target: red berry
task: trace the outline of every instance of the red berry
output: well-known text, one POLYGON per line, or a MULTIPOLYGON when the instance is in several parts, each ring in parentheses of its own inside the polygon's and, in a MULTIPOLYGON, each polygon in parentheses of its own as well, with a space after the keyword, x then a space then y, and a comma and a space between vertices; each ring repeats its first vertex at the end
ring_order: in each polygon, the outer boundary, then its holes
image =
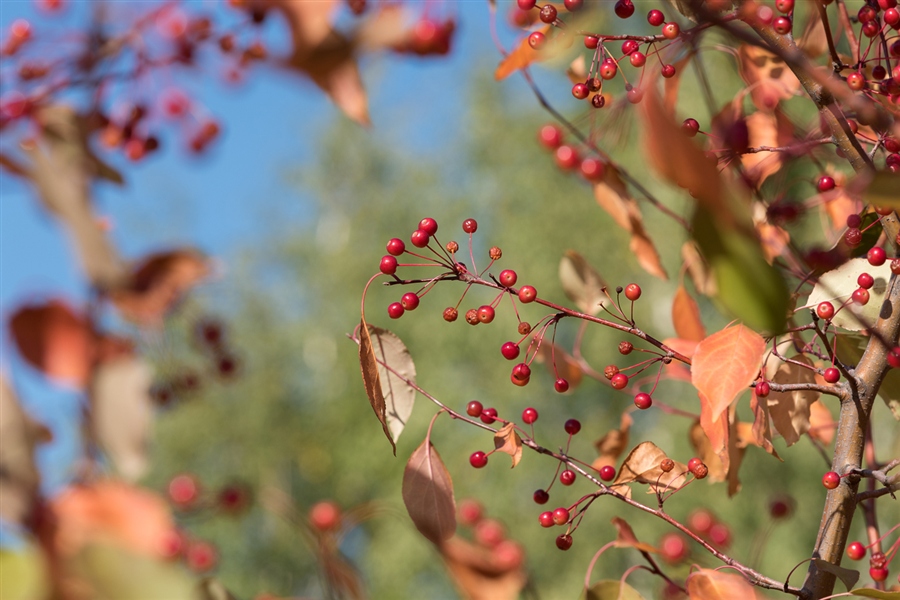
POLYGON ((820 193, 824 192, 829 191, 835 188, 835 180, 831 177, 826 175, 822 175, 817 181, 816 185, 817 189, 820 193))
POLYGON ((239 514, 245 510, 250 503, 250 492, 248 488, 241 484, 233 484, 225 487, 220 490, 217 500, 219 508, 224 512, 233 515, 239 514))
POLYGON ((512 370, 512 378, 519 381, 526 380, 530 378, 531 370, 529 366, 525 363, 518 363, 512 370))
POLYGON ((852 293, 852 301, 858 304, 863 305, 867 304, 870 298, 868 290, 861 288, 859 288, 852 293))
POLYGON ((846 80, 849 87, 853 90, 857 91, 861 90, 866 87, 866 82, 865 78, 861 73, 857 72, 853 72, 848 75, 846 80))
POLYGON ((589 35, 584 37, 584 46, 589 49, 596 49, 599 44, 599 39, 597 36, 589 35))
POLYGON ((848 216, 846 222, 848 228, 859 228, 862 224, 862 220, 860 216, 854 213, 848 216))
POLYGON ((312 506, 309 512, 309 520, 311 525, 316 529, 323 531, 327 531, 336 529, 340 526, 341 514, 341 509, 334 503, 330 501, 322 501, 312 506))
POLYGON ((573 12, 579 10, 583 4, 583 0, 564 0, 564 6, 569 12, 573 12))
POLYGON ((642 410, 646 410, 652 406, 652 400, 650 395, 645 393, 638 393, 634 399, 634 403, 636 407, 642 410))
POLYGON ((825 369, 823 375, 823 379, 828 383, 832 384, 837 383, 840 379, 840 373, 838 369, 833 367, 825 369))
POLYGON ((614 7, 615 14, 620 18, 625 19, 630 17, 635 13, 635 8, 632 0, 617 0, 617 1, 614 7))
POLYGON ((707 534, 715 523, 715 519, 709 511, 704 509, 700 509, 693 512, 689 517, 689 526, 698 533, 703 534, 707 534))
POLYGON ((527 285, 521 287, 518 292, 518 297, 521 303, 528 303, 532 302, 537 298, 537 294, 536 290, 533 286, 527 285))
POLYGON ((680 35, 680 26, 674 22, 670 22, 663 25, 662 30, 662 34, 666 39, 673 40, 680 35))
MULTIPOLYGON (((556 538, 556 545, 559 549, 564 551, 570 549, 573 543, 573 539, 571 535, 567 534, 563 534, 556 538)), ((623 0, 618 0, 617 7, 619 2, 623 0)), ((631 8, 632 12, 635 9, 631 8)))
POLYGON ((404 309, 410 311, 415 309, 419 304, 419 298, 417 294, 411 292, 404 294, 401 298, 401 303, 404 309))
POLYGON ((840 483, 840 478, 839 474, 833 471, 829 471, 823 475, 822 479, 822 483, 825 488, 829 489, 833 489, 837 488, 840 483))
POLYGON ((566 432, 570 435, 574 435, 578 433, 581 429, 581 423, 576 419, 568 419, 565 423, 564 428, 566 432))
POLYGON ((563 378, 559 378, 555 380, 554 386, 555 390, 559 393, 565 393, 569 388, 569 384, 567 380, 563 378))
POLYGON ((882 567, 883 568, 871 567, 869 570, 870 577, 877 582, 883 582, 888 578, 889 574, 889 569, 882 567))
POLYGON ((186 563, 191 570, 199 573, 209 571, 215 566, 218 560, 218 556, 215 547, 209 542, 197 542, 191 543, 186 554, 186 563))
POLYGON ((480 417, 483 411, 483 405, 480 401, 474 400, 468 403, 467 406, 466 411, 468 415, 474 418, 480 417))
MULTIPOLYGON (((554 525, 553 516, 553 512, 549 511, 545 511, 539 515, 539 521, 542 527, 546 528, 550 528, 554 525)), ((542 489, 538 491, 543 491, 542 489)))
POLYGON ((779 12, 786 14, 791 12, 793 9, 795 4, 794 0, 776 0, 775 5, 779 12))
POLYGON ((900 259, 896 258, 891 260, 890 268, 891 272, 896 275, 900 273, 900 259))
POLYGON ((883 17, 883 21, 895 29, 897 29, 900 24, 900 11, 896 7, 892 7, 885 10, 883 17))
POLYGON ((870 249, 867 254, 867 259, 870 264, 874 266, 879 266, 883 265, 886 261, 886 253, 884 249, 877 246, 870 249))
POLYGON ((505 540, 505 533, 503 525, 499 522, 493 519, 483 519, 476 525, 474 533, 476 541, 484 546, 495 547, 505 540))
POLYGON ((900 368, 900 347, 894 347, 888 354, 887 361, 890 366, 894 368, 900 368))
POLYGON ((529 407, 524 410, 522 414, 522 419, 524 423, 529 424, 533 424, 538 418, 538 412, 536 409, 529 407))
POLYGON ((848 545, 846 552, 849 558, 856 561, 861 560, 866 554, 866 549, 861 542, 855 541, 848 545))
POLYGON ((517 278, 517 273, 513 270, 507 269, 500 272, 499 279, 500 284, 506 287, 510 287, 516 284, 517 278))
POLYGON ((501 347, 501 354, 508 360, 514 360, 519 356, 520 352, 520 347, 512 341, 504 343, 501 347))
POLYGON ((495 316, 495 312, 494 308, 488 305, 482 305, 478 310, 478 320, 482 323, 486 324, 492 322, 495 316))
POLYGON ((595 158, 585 158, 581 164, 581 174, 588 180, 594 182, 599 182, 604 178, 605 170, 605 166, 603 162, 595 158))
POLYGON ((817 306, 816 311, 818 317, 827 320, 832 318, 835 312, 834 307, 832 303, 828 301, 823 301, 817 306))
POLYGON ((474 525, 482 519, 483 515, 483 507, 477 500, 467 499, 461 502, 458 508, 459 520, 465 525, 474 525))
POLYGON ((861 273, 858 278, 857 282, 860 287, 864 289, 871 289, 874 284, 874 278, 871 274, 867 273, 861 273))
POLYGON ((666 562, 673 564, 677 563, 686 558, 689 553, 689 547, 684 537, 677 533, 671 532, 664 534, 658 545, 662 556, 666 562))
MULTIPOLYGON (((581 161, 576 150, 570 146, 566 145, 561 145, 556 149, 555 156, 557 165, 562 169, 567 170, 571 170, 577 167, 581 161)), ((585 85, 585 90, 587 89, 585 85)))
POLYGON ((430 240, 430 235, 425 231, 420 229, 416 229, 411 236, 411 243, 415 246, 419 248, 423 248, 427 246, 430 240))
POLYGON ((731 539, 729 527, 721 523, 715 523, 710 529, 709 534, 710 541, 715 545, 723 548, 729 546, 731 539))
POLYGON ((486 424, 493 424, 499 412, 494 408, 484 408, 479 418, 486 424))
POLYGON ((196 478, 188 474, 182 474, 173 477, 168 486, 168 494, 172 502, 184 508, 193 504, 198 498, 200 491, 200 487, 196 478))
POLYGON ((611 481, 615 478, 616 474, 616 469, 610 465, 606 465, 601 468, 599 472, 600 478, 604 481, 611 481))
POLYGON ((426 232, 431 236, 435 235, 438 229, 438 225, 435 219, 431 218, 423 218, 419 224, 418 229, 426 232))
POLYGON ((777 33, 781 35, 786 35, 790 33, 792 29, 792 22, 790 18, 785 16, 780 16, 775 18, 772 24, 773 30, 777 33))
POLYGON ((613 60, 609 59, 605 59, 600 65, 598 70, 600 77, 605 80, 609 80, 614 78, 617 74, 618 66, 613 60))
POLYGON ((488 462, 488 457, 484 452, 480 451, 475 451, 470 457, 469 461, 471 465, 475 468, 483 468, 488 462))
POLYGON ((770 516, 774 519, 782 519, 790 516, 793 510, 793 501, 789 496, 785 496, 774 499, 769 503, 769 510, 770 516))
POLYGON ((474 233, 477 229, 477 223, 475 219, 469 219, 463 220, 462 227, 463 231, 470 234, 474 233))
POLYGON ((610 380, 612 387, 616 389, 620 390, 626 387, 628 383, 628 376, 622 373, 616 373, 610 380))
POLYGON ((549 499, 549 493, 543 489, 539 489, 534 492, 533 497, 534 502, 538 504, 542 505, 547 503, 549 499))
POLYGON ((666 21, 663 13, 656 9, 654 9, 649 11, 647 18, 649 24, 655 27, 662 25, 666 21))
POLYGON ((847 245, 852 248, 859 246, 862 240, 862 234, 860 229, 856 228, 851 228, 846 231, 844 236, 844 240, 847 245))
POLYGON ((532 9, 536 4, 536 0, 517 0, 517 4, 520 10, 526 11, 532 9))
POLYGON ((569 510, 563 507, 558 507, 553 512, 553 523, 560 526, 565 524, 569 521, 570 515, 569 510))
POLYGON ((568 469, 564 469, 560 474, 559 479, 562 484, 566 486, 569 486, 573 484, 576 478, 575 472, 568 469))
POLYGON ((646 57, 644 53, 637 51, 633 51, 629 56, 629 60, 632 66, 638 68, 642 67, 646 61, 646 57))
POLYGON ((640 46, 638 42, 634 40, 625 40, 622 44, 621 48, 623 55, 630 55, 634 52, 638 50, 640 46))
POLYGON ((405 250, 405 243, 398 238, 392 238, 387 244, 386 249, 389 255, 398 256, 402 254, 405 250))
POLYGON ((541 7, 539 17, 542 22, 549 24, 551 24, 556 21, 557 17, 557 9, 551 4, 546 4, 541 7))
POLYGON ((450 322, 454 322, 458 317, 458 310, 453 307, 447 307, 443 312, 443 317, 445 321, 450 322))
POLYGON ((697 466, 702 465, 703 463, 701 459, 697 457, 692 457, 687 464, 689 471, 693 472, 697 466))
POLYGON ((393 302, 388 307, 388 313, 390 318, 394 319, 398 319, 404 314, 405 310, 403 306, 400 302, 393 302))
POLYGON ((546 36, 542 32, 536 31, 530 34, 528 38, 528 42, 529 46, 536 50, 540 50, 545 46, 546 42, 546 36))
POLYGON ((664 78, 669 78, 673 77, 676 73, 676 69, 673 65, 669 64, 664 64, 661 70, 661 73, 664 78))
POLYGON ((642 291, 640 287, 636 283, 631 283, 625 287, 624 293, 627 299, 631 301, 635 301, 639 299, 641 295, 642 291))
POLYGON ((572 95, 577 99, 581 100, 587 98, 590 92, 587 85, 584 83, 575 83, 572 88, 572 95))

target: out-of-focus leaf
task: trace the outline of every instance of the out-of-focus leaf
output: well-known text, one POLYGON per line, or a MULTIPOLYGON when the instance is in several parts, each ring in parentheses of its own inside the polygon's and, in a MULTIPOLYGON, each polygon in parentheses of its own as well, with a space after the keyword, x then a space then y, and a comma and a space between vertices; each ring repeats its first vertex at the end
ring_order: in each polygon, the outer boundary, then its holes
POLYGON ((780 101, 789 99, 797 93, 801 86, 799 81, 790 69, 781 58, 757 46, 743 43, 738 49, 738 63, 740 75, 748 85, 754 105, 761 111, 774 111, 780 101))
POLYGON ((756 223, 756 229, 766 261, 771 265, 775 259, 783 255, 784 251, 788 248, 790 241, 790 234, 784 229, 779 226, 763 222, 756 223))
POLYGON ((72 573, 91 590, 91 598, 98 600, 155 600, 164 598, 168 600, 197 600, 196 585, 184 570, 169 561, 127 551, 118 546, 104 543, 92 543, 82 549, 71 561, 72 573))
POLYGON ((406 466, 403 477, 402 492, 403 499, 411 519, 419 531, 434 544, 439 545, 450 538, 456 530, 456 509, 452 479, 434 446, 426 439, 413 453, 406 466))
POLYGON ((754 330, 777 334, 783 329, 789 307, 790 293, 779 271, 767 262, 757 240, 738 231, 729 231, 710 213, 699 206, 693 221, 694 237, 708 263, 715 278, 717 293, 715 297, 722 307, 754 330))
POLYGON ((137 357, 125 357, 99 364, 95 373, 91 391, 91 423, 97 439, 112 461, 116 468, 127 480, 133 481, 145 474, 148 464, 147 455, 153 421, 153 403, 149 393, 152 382, 152 370, 145 361, 137 357))
POLYGON ((689 575, 686 581, 686 589, 691 600, 733 600, 739 598, 743 600, 753 600, 757 598, 754 588, 740 575, 728 572, 709 569, 698 569, 689 575))
POLYGON ((601 438, 593 443, 599 457, 592 462, 592 467, 598 470, 605 466, 616 466, 618 459, 627 447, 629 439, 629 431, 633 421, 632 417, 627 413, 623 413, 621 419, 620 427, 609 431, 601 438))
MULTIPOLYGON (((453 580, 465 600, 518 600, 527 582, 527 575, 519 561, 509 564, 502 556, 488 548, 474 544, 458 537, 453 537, 440 546, 442 557, 453 580)), ((514 543, 507 540, 503 543, 514 543)))
POLYGON ((896 210, 900 209, 900 195, 897 191, 900 187, 900 178, 897 174, 886 171, 878 171, 873 176, 867 187, 863 197, 864 201, 874 206, 894 208, 896 210))
POLYGON ((675 110, 678 98, 681 78, 690 61, 695 57, 692 51, 672 65, 676 68, 675 76, 669 78, 665 78, 663 82, 663 104, 666 110, 670 114, 675 114, 675 110))
POLYGON ((554 377, 558 376, 566 379, 570 386, 570 389, 575 389, 581 382, 583 378, 583 370, 576 360, 559 346, 545 339, 541 344, 537 353, 537 361, 546 365, 549 371, 554 377))
POLYGON ((644 543, 638 540, 631 527, 625 520, 619 517, 613 517, 611 521, 617 531, 617 538, 615 544, 617 548, 634 548, 645 552, 656 553, 660 551, 650 544, 644 543))
POLYGON ((699 308, 696 302, 688 293, 683 285, 679 285, 674 296, 672 308, 672 319, 675 330, 679 338, 699 342, 706 338, 706 332, 700 316, 699 308))
POLYGON ((563 290, 568 298, 583 312, 594 315, 600 312, 602 306, 610 302, 603 290, 607 287, 606 283, 599 274, 587 261, 583 256, 573 250, 568 250, 560 261, 559 270, 559 276, 563 290))
POLYGON ((695 241, 689 240, 682 245, 681 254, 684 267, 694 283, 694 285, 698 292, 707 296, 712 296, 716 295, 717 291, 715 279, 707 263, 700 253, 699 249, 695 241))
POLYGON ((409 351, 397 335, 387 330, 371 326, 369 331, 375 357, 378 362, 379 375, 385 404, 385 417, 391 433, 391 438, 395 441, 399 438, 412 412, 417 391, 406 381, 416 382, 416 369, 409 351), (388 370, 384 365, 391 367, 397 374, 388 370))
POLYGON ((8 173, 22 177, 30 177, 31 173, 29 169, 4 153, 0 152, 0 166, 8 173))
POLYGON ((726 476, 724 466, 722 461, 717 453, 713 451, 712 446, 701 425, 698 419, 691 427, 689 431, 689 437, 691 444, 695 451, 695 455, 703 461, 707 466, 709 470, 707 477, 711 482, 720 482, 725 480, 726 476))
MULTIPOLYGON (((522 39, 517 47, 503 58, 494 73, 495 79, 499 81, 528 66, 535 61, 546 59, 549 43, 539 51, 531 47, 527 36, 522 39)), ((547 24, 536 30, 548 37, 552 25, 547 24)), ((549 38, 547 42, 552 42, 549 38)))
POLYGON ((876 321, 881 311, 891 274, 889 261, 878 267, 870 265, 866 258, 856 258, 848 261, 839 267, 820 276, 815 286, 801 308, 814 308, 823 301, 831 301, 837 309, 849 299, 854 291, 859 287, 856 279, 864 272, 871 274, 875 281, 873 287, 869 289, 870 298, 867 304, 862 306, 852 302, 832 318, 832 322, 835 326, 852 331, 859 331, 870 328, 876 321))
MULTIPOLYGON (((711 403, 708 399, 702 392, 698 392, 701 407, 700 424, 709 441, 711 447, 711 451, 718 455, 722 462, 723 470, 727 472, 729 465, 729 460, 728 447, 730 435, 730 426, 728 418, 720 418, 714 422, 711 417, 712 414, 711 403)), ((732 405, 730 410, 726 414, 732 413, 735 405, 732 405)))
POLYGON ((643 596, 629 585, 618 580, 600 580, 594 584, 586 591, 585 600, 644 600, 643 596))
POLYGON ((383 386, 380 379, 379 369, 368 325, 363 317, 359 329, 360 344, 359 349, 359 358, 364 386, 372 408, 382 425, 384 433, 391 444, 394 453, 396 457, 396 445, 392 437, 386 416, 386 404, 383 392, 383 386))
POLYGON ((77 313, 62 300, 51 300, 44 304, 23 306, 10 317, 10 328, 18 349, 25 360, 51 378, 81 388, 87 384, 93 367, 95 338, 92 328, 84 316, 77 313))
POLYGON ((521 461, 522 451, 522 440, 515 430, 513 423, 508 423, 496 432, 493 439, 494 441, 495 450, 500 452, 507 453, 512 458, 512 469, 521 461))
MULTIPOLYGON (((757 111, 745 119, 749 136, 748 143, 750 147, 776 147, 787 146, 793 141, 794 126, 783 112, 776 110, 772 112, 757 111)), ((766 151, 742 154, 739 159, 745 170, 745 176, 756 186, 760 186, 770 176, 778 172, 784 164, 786 156, 784 152, 773 152, 766 151)))
POLYGON ((44 108, 36 115, 42 127, 41 135, 32 143, 22 149, 31 161, 30 176, 45 207, 62 221, 71 236, 88 279, 101 289, 114 289, 125 276, 124 266, 92 209, 89 189, 93 179, 101 176, 121 184, 121 176, 112 168, 98 160, 90 151, 87 139, 89 132, 85 119, 68 106, 57 105, 44 108))
POLYGON ((50 439, 50 433, 46 428, 33 420, 24 412, 13 389, 7 382, 5 377, 0 374, 0 517, 12 523, 22 525, 33 512, 40 482, 40 476, 35 463, 34 452, 37 445, 50 439))
POLYGON ((200 597, 198 600, 238 600, 235 596, 230 593, 220 581, 214 578, 208 577, 202 580, 198 585, 198 589, 200 597))
POLYGON ((617 486, 633 482, 649 484, 651 489, 647 492, 652 493, 656 490, 675 490, 681 487, 686 481, 687 466, 675 461, 675 467, 669 472, 663 472, 659 465, 668 456, 652 442, 642 442, 631 451, 624 461, 612 486, 617 486))
MULTIPOLYGON (((820 393, 810 390, 800 390, 789 392, 777 392, 773 390, 766 399, 773 426, 782 436, 789 447, 798 441, 802 435, 808 431, 810 426, 810 405, 819 399, 820 393)), ((815 383, 815 372, 811 369, 802 367, 793 363, 781 363, 772 381, 779 384, 815 383)), ((811 360, 802 354, 793 357, 794 361, 812 366, 811 360)))
POLYGON ((8 549, 0 549, 0 597, 4 600, 42 600, 49 597, 50 589, 50 578, 42 552, 37 548, 29 544, 16 552, 8 549))
POLYGON ((813 561, 819 569, 830 573, 838 577, 849 591, 858 582, 860 575, 860 571, 849 569, 834 564, 819 558, 813 558, 813 561))
POLYGON ((810 10, 801 36, 796 44, 811 58, 817 58, 826 52, 828 48, 826 34, 821 19, 817 10, 810 10))
POLYGON ((714 424, 740 393, 746 389, 757 376, 766 346, 765 341, 760 335, 743 325, 733 325, 713 334, 701 341, 693 356, 691 368, 693 385, 709 400, 711 413, 708 418, 714 424))
MULTIPOLYGON (((900 370, 894 369, 889 369, 886 374, 879 389, 878 394, 883 400, 896 420, 900 421, 900 370)), ((852 335, 837 335, 837 356, 846 364, 855 365, 862 356, 868 338, 852 335)))
POLYGON ((878 590, 870 588, 859 588, 851 591, 850 593, 854 596, 860 597, 873 598, 880 600, 900 600, 900 592, 891 592, 878 590))
POLYGON ((781 460, 772 443, 771 420, 766 399, 760 399, 754 392, 751 397, 750 406, 754 416, 754 421, 751 427, 751 433, 753 437, 755 445, 759 446, 775 457, 781 460))
POLYGON ((160 325, 162 320, 181 300, 188 291, 209 275, 211 269, 209 259, 196 249, 184 248, 149 255, 138 263, 130 275, 127 283, 110 294, 111 299, 120 312, 127 318, 142 325, 160 325))
POLYGON ((825 445, 829 445, 833 441, 836 427, 836 423, 831 412, 826 405, 822 402, 821 398, 810 405, 810 421, 808 434, 813 438, 825 445))
MULTIPOLYGON (((698 343, 696 340, 687 340, 680 338, 664 338, 663 343, 671 349, 691 358, 696 350, 698 343)), ((665 365, 664 369, 668 377, 675 377, 679 380, 690 383, 691 379, 689 370, 685 366, 680 363, 675 364, 678 361, 674 361, 668 365, 665 365), (681 365, 676 369, 677 365, 681 365)))

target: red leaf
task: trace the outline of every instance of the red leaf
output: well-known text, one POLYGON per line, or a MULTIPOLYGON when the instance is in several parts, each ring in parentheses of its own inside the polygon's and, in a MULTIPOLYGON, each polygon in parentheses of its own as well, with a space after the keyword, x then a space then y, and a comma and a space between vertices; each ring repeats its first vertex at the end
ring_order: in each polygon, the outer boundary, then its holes
POLYGON ((78 387, 86 387, 93 368, 95 349, 95 337, 91 326, 83 315, 77 314, 62 300, 52 300, 43 305, 34 305, 21 308, 10 318, 10 327, 19 351, 26 361, 50 377, 78 387))
POLYGON ((402 496, 411 519, 419 531, 433 543, 439 546, 453 535, 456 529, 456 508, 452 480, 449 473, 433 445, 426 439, 413 453, 406 466, 403 477, 402 496))
POLYGON ((672 312, 672 317, 675 330, 678 335, 681 339, 699 342, 706 338, 706 332, 700 316, 699 308, 696 302, 688 293, 684 286, 680 285, 677 290, 673 301, 672 312))
POLYGON ((756 594, 754 588, 740 575, 728 572, 709 569, 699 569, 690 574, 686 581, 686 587, 691 600, 733 600, 737 599, 746 600, 756 600, 756 594))
POLYGON ((746 389, 757 376, 766 346, 765 340, 758 334, 743 325, 729 326, 713 334, 700 342, 692 360, 692 382, 708 403, 703 410, 709 411, 708 418, 711 423, 716 423, 721 415, 735 399, 739 393, 746 389))

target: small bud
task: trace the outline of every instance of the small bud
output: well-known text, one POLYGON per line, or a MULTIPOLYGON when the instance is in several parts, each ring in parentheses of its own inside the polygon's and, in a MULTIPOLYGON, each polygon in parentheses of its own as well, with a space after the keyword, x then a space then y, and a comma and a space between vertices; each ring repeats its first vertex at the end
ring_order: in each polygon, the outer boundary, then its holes
POLYGON ((495 246, 489 250, 489 257, 493 260, 499 260, 502 256, 502 252, 500 248, 495 246))
POLYGON ((472 325, 476 325, 480 322, 477 309, 469 309, 466 313, 465 317, 467 322, 472 325))
POLYGON ((446 244, 446 248, 448 252, 452 254, 457 252, 459 248, 459 247, 458 243, 454 241, 451 241, 446 244))
POLYGON ((608 365, 604 370, 604 374, 607 379, 610 380, 617 374, 619 373, 618 367, 614 365, 608 365))

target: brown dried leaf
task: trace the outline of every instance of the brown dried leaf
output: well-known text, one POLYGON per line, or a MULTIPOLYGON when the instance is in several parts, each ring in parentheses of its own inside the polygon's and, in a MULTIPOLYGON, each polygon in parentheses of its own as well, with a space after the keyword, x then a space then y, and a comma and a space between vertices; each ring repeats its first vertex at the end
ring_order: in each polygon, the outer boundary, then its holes
POLYGON ((5 521, 22 526, 33 513, 36 504, 40 481, 40 475, 35 464, 34 453, 37 445, 50 439, 50 432, 42 425, 32 420, 22 408, 13 389, 7 382, 5 377, 0 374, 0 515, 5 521))
POLYGON ((675 114, 675 110, 677 102, 680 85, 680 81, 685 69, 694 56, 694 52, 690 52, 674 64, 676 71, 675 76, 663 80, 663 104, 666 110, 670 114, 675 114))
POLYGON ((691 426, 689 433, 689 438, 697 456, 706 464, 709 470, 708 479, 713 482, 720 482, 725 480, 726 476, 724 465, 717 452, 713 450, 711 442, 704 431, 699 420, 691 426))
POLYGON ((538 362, 546 364, 548 369, 552 376, 556 377, 558 372, 559 376, 567 380, 571 389, 575 389, 581 382, 583 378, 583 370, 576 360, 559 346, 544 339, 539 348, 536 357, 538 362))
POLYGON ((738 48, 738 65, 740 74, 749 88, 754 105, 761 111, 771 111, 775 110, 780 101, 791 99, 800 89, 800 82, 781 58, 757 46, 744 44, 738 48))
POLYGON ((678 336, 682 339, 699 342, 706 338, 706 331, 701 319, 699 308, 696 302, 688 293, 683 285, 679 285, 673 300, 672 313, 673 325, 678 336))
POLYGON ((814 59, 819 57, 825 53, 828 49, 827 37, 821 19, 817 10, 810 10, 801 36, 796 45, 801 48, 809 57, 814 59))
POLYGON ((653 493, 657 490, 674 490, 680 488, 686 481, 687 466, 676 461, 674 469, 667 473, 662 471, 659 466, 661 461, 669 457, 652 442, 642 442, 631 451, 620 468, 613 486, 635 482, 649 484, 650 488, 649 493, 653 493))
POLYGON ((592 467, 598 470, 605 466, 616 466, 618 459, 627 447, 629 439, 629 431, 633 421, 632 417, 627 413, 622 413, 621 422, 619 428, 611 430, 598 440, 594 442, 594 446, 598 454, 598 458, 592 463, 592 467))
POLYGON ((689 240, 682 245, 681 254, 685 269, 691 278, 697 291, 702 294, 708 296, 715 296, 717 292, 715 278, 707 263, 701 254, 695 241, 689 240))
POLYGON ((153 421, 153 402, 149 394, 152 383, 152 370, 147 362, 137 357, 120 357, 100 364, 95 371, 91 388, 91 424, 94 434, 118 471, 126 480, 133 481, 139 479, 146 471, 148 464, 148 451, 153 421))
MULTIPOLYGON (((550 49, 545 46, 540 52, 531 47, 526 35, 515 49, 505 56, 495 71, 495 79, 499 81, 508 77, 517 71, 525 68, 535 61, 546 59, 546 51, 550 49)), ((537 30, 545 35, 548 35, 552 25, 547 24, 537 30)))
POLYGON ((413 453, 406 466, 403 477, 402 492, 403 499, 410 517, 418 530, 433 543, 439 546, 453 535, 456 529, 456 507, 451 477, 434 446, 426 439, 413 453))
POLYGON ((510 564, 491 549, 467 541, 458 537, 453 537, 439 547, 442 556, 449 572, 464 599, 469 600, 518 600, 527 582, 527 575, 521 564, 510 564))
POLYGON ((780 460, 780 456, 776 452, 772 443, 772 434, 770 426, 770 417, 767 403, 764 399, 761 401, 754 392, 751 396, 750 407, 754 415, 754 422, 751 429, 754 444, 762 448, 780 460))
POLYGON ((587 261, 583 256, 573 250, 568 250, 560 261, 559 270, 559 276, 563 290, 568 298, 583 312, 594 315, 600 312, 602 306, 611 302, 604 292, 607 285, 601 276, 587 261))
MULTIPOLYGON (((773 426, 782 436, 789 447, 798 441, 802 435, 810 429, 810 405, 818 399, 821 394, 810 390, 800 390, 791 392, 778 392, 772 391, 766 399, 773 426)), ((781 363, 772 381, 779 384, 815 383, 815 373, 812 369, 802 367, 792 363, 781 363)), ((794 361, 812 366, 811 360, 802 354, 793 357, 794 361)))
POLYGON ((380 379, 379 369, 370 334, 369 327, 363 317, 359 329, 360 344, 359 349, 359 358, 364 386, 372 408, 382 425, 384 433, 391 444, 395 457, 396 455, 396 445, 391 435, 386 416, 386 404, 380 379))
MULTIPOLYGON (((745 119, 748 132, 748 143, 750 147, 778 147, 790 145, 794 138, 794 125, 780 110, 771 112, 757 111, 745 119)), ((745 170, 745 175, 754 186, 758 187, 770 176, 778 172, 784 164, 785 152, 757 152, 741 154, 740 160, 745 170)))
POLYGON ((522 453, 522 440, 515 430, 513 423, 508 423, 495 433, 493 440, 496 451, 506 453, 511 456, 512 462, 511 468, 515 467, 521 459, 522 453))
POLYGON ((810 404, 810 425, 807 433, 813 438, 825 445, 829 445, 833 440, 835 435, 836 423, 832 414, 828 407, 819 399, 810 404))
POLYGON ((410 353, 398 336, 388 330, 370 326, 369 332, 375 358, 378 363, 379 375, 385 406, 385 417, 391 433, 391 438, 396 442, 403 430, 412 412, 417 391, 407 381, 415 383, 416 377, 416 369, 410 353), (384 365, 390 366, 397 374, 388 370, 384 365))
POLYGON ((619 548, 634 548, 645 552, 654 553, 660 552, 655 547, 649 544, 640 542, 636 537, 630 525, 623 519, 619 517, 613 517, 611 521, 617 531, 617 538, 614 545, 619 548))
POLYGON ((200 252, 190 247, 152 254, 141 260, 132 271, 126 284, 110 293, 110 299, 125 318, 142 325, 159 326, 166 315, 178 305, 188 291, 210 274, 210 261, 200 252))
POLYGON ((51 300, 45 304, 25 306, 16 311, 10 319, 10 328, 19 351, 25 360, 49 377, 81 388, 87 385, 94 365, 95 338, 93 329, 84 316, 77 313, 61 300, 51 300))
POLYGON ((729 572, 710 569, 698 569, 689 575, 686 581, 686 589, 691 600, 733 600, 739 598, 743 600, 755 600, 757 597, 754 589, 743 576, 729 572))

